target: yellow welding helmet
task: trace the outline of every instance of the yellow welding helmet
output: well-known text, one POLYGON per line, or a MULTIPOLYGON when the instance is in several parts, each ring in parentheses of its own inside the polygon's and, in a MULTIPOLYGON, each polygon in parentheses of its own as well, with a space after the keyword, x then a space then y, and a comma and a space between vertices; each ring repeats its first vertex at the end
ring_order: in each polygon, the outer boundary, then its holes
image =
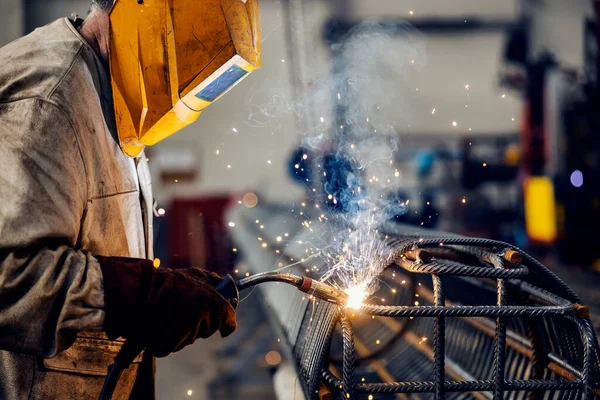
POLYGON ((202 111, 260 66, 261 43, 258 0, 117 0, 110 13, 110 69, 117 128, 121 147, 127 155, 135 157, 147 146, 153 145, 195 121, 202 111))

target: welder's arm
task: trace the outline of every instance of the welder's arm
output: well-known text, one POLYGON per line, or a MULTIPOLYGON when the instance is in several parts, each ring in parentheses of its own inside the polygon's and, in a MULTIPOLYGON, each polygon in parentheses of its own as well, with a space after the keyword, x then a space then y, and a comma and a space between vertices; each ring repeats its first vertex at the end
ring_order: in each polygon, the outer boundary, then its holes
POLYGON ((57 106, 37 99, 28 99, 0 106, 0 349, 50 357, 71 345, 78 331, 101 330, 104 323, 104 300, 102 274, 98 261, 90 254, 75 249, 80 231, 80 226, 87 199, 87 185, 84 165, 75 134, 64 114, 57 106))

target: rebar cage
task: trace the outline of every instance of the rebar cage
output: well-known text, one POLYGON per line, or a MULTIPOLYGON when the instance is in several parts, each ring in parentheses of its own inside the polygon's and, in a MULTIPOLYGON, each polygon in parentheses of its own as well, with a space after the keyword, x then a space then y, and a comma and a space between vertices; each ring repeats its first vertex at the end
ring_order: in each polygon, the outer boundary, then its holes
MULTIPOLYGON (((354 311, 316 300, 278 284, 260 285, 269 318, 278 332, 283 350, 296 365, 306 397, 313 399, 499 399, 592 399, 600 396, 600 363, 598 342, 586 309, 572 290, 538 261, 514 246, 493 240, 468 238, 397 224, 383 227, 388 239, 384 265, 389 265, 379 277, 380 287, 360 310, 354 311)), ((250 212, 239 209, 230 217, 237 222, 236 241, 243 250, 251 273, 261 272, 281 263, 282 256, 300 261, 305 249, 299 245, 281 246, 276 252, 256 250, 256 219, 270 228, 274 238, 281 231, 295 232, 282 216, 285 210, 263 207, 250 212)), ((295 273, 307 273, 309 265, 299 264, 295 273)), ((296 243, 307 242, 311 237, 298 234, 296 243)), ((270 232, 260 229, 260 236, 266 241, 270 232)))
POLYGON ((306 392, 316 399, 331 391, 336 398, 362 398, 509 399, 592 399, 600 394, 598 344, 587 311, 570 288, 537 261, 515 247, 497 241, 456 237, 425 237, 421 236, 396 238, 390 241, 390 266, 381 278, 383 290, 375 298, 394 292, 392 305, 365 305, 357 312, 320 303, 308 308, 294 350, 304 381, 306 392), (393 282, 401 284, 394 290, 393 282), (335 333, 336 324, 342 329, 335 333))

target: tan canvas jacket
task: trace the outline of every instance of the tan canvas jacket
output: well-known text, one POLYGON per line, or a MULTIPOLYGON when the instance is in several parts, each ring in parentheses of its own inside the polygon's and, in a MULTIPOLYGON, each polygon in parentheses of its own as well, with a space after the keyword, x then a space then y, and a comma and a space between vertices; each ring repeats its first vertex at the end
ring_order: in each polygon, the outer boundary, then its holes
MULTIPOLYGON (((109 78, 105 67, 68 19, 60 19, 0 49, 0 350, 0 399, 96 399, 109 366, 121 343, 108 341, 101 331, 104 319, 103 277, 95 255, 152 258, 151 193, 150 179, 145 156, 133 160, 122 153, 116 139, 109 78)), ((141 364, 135 364, 124 376, 115 398, 128 398, 141 364)))

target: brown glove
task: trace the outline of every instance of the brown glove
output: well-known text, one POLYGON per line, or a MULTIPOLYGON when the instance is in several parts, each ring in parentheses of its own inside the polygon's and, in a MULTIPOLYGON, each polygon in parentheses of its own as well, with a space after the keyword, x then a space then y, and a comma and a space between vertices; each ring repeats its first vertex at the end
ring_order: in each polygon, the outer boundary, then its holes
POLYGON ((112 257, 96 257, 100 264, 104 278, 105 308, 106 314, 104 328, 110 338, 122 337, 143 344, 155 357, 163 357, 175 352, 192 343, 198 338, 208 338, 218 330, 223 338, 233 333, 237 326, 234 308, 213 288, 221 279, 217 274, 195 268, 177 270, 167 269, 155 269, 150 260, 131 259, 112 257))

